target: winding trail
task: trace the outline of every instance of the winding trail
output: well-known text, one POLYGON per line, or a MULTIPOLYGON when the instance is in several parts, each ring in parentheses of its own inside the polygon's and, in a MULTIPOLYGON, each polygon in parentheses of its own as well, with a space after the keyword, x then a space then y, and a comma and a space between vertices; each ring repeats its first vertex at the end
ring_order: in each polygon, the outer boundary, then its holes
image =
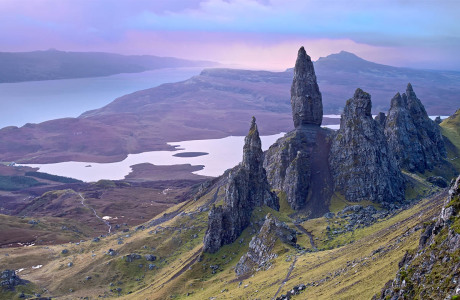
POLYGON ((317 248, 314 241, 314 236, 310 233, 312 232, 307 231, 301 224, 294 224, 298 229, 309 237, 311 246, 312 246, 313 250, 317 251, 317 248))
POLYGON ((179 270, 167 280, 164 284, 166 284, 168 283, 179 276, 187 270, 188 270, 190 266, 191 266, 198 260, 201 253, 203 249, 203 246, 202 246, 189 257, 184 263, 183 267, 179 270))
POLYGON ((112 227, 108 221, 106 220, 105 220, 98 215, 95 209, 91 207, 86 204, 85 205, 85 200, 86 200, 81 193, 77 193, 81 199, 81 203, 84 207, 89 209, 93 211, 94 215, 105 224, 107 225, 109 229, 108 230, 109 235, 111 232, 112 227))
POLYGON ((288 281, 291 274, 295 266, 297 259, 297 255, 296 255, 288 270, 288 272, 286 276, 279 287, 277 291, 273 297, 272 300, 275 300, 277 296, 280 292, 286 283, 288 281))

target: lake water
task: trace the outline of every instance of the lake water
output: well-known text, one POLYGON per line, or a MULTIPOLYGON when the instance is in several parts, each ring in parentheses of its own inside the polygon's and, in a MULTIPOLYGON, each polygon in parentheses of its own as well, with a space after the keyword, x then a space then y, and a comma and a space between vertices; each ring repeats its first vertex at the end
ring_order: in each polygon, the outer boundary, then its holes
POLYGON ((127 73, 103 77, 57 80, 24 82, 16 83, 0 83, 0 128, 7 126, 22 126, 27 123, 37 123, 53 119, 67 117, 76 117, 86 111, 99 108, 106 105, 118 97, 140 90, 154 87, 164 83, 176 82, 188 79, 193 76, 199 74, 203 68, 173 68, 169 69, 161 69, 139 73, 127 73))
MULTIPOLYGON (((203 165, 203 169, 194 173, 207 176, 219 176, 227 169, 231 168, 237 165, 242 159, 244 140, 244 136, 229 136, 229 137, 218 139, 196 140, 168 143, 176 147, 177 151, 154 151, 135 154, 129 154, 125 160, 119 162, 109 163, 73 162, 67 162, 48 164, 28 164, 24 166, 37 167, 41 169, 39 171, 51 174, 75 178, 88 182, 97 181, 101 179, 119 180, 122 179, 131 172, 131 166, 142 163, 150 163, 156 165, 175 165, 180 164, 203 165), (178 157, 173 155, 185 152, 205 152, 209 154, 195 157, 178 157)), ((261 137, 263 151, 267 149, 280 137, 284 135, 284 133, 273 135, 261 137)))

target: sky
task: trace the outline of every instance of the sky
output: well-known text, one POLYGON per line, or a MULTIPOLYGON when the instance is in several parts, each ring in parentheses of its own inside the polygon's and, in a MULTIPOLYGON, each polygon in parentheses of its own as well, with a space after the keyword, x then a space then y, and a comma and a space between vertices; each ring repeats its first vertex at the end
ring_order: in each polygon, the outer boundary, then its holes
POLYGON ((54 49, 69 51, 96 51, 126 54, 144 54, 179 57, 188 59, 217 61, 225 64, 255 69, 282 70, 293 66, 298 48, 303 45, 313 60, 345 50, 371 61, 397 66, 430 69, 460 70, 460 1, 456 0, 334 0, 126 0, 0 0, 0 52, 15 52, 54 49))

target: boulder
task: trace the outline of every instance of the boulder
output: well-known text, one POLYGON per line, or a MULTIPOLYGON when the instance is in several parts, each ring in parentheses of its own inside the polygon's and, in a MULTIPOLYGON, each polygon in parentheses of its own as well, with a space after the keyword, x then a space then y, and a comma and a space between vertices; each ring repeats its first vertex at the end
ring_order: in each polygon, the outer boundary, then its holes
POLYGON ((3 289, 13 291, 17 285, 24 285, 28 283, 28 281, 22 279, 16 274, 15 270, 11 270, 7 269, 3 271, 2 270, 0 277, 0 285, 3 289))
POLYGON ((439 187, 444 188, 448 187, 448 183, 447 182, 443 177, 439 176, 431 176, 426 179, 426 180, 431 183, 439 187))
POLYGON ((148 254, 144 256, 147 261, 154 261, 156 260, 156 256, 151 254, 148 254))
POLYGON ((291 246, 296 246, 297 239, 295 230, 291 229, 285 224, 270 214, 265 217, 265 221, 258 234, 254 236, 249 244, 249 249, 247 253, 242 256, 236 266, 235 271, 239 276, 262 269, 267 269, 270 265, 270 260, 277 256, 273 251, 276 241, 278 240, 291 246))

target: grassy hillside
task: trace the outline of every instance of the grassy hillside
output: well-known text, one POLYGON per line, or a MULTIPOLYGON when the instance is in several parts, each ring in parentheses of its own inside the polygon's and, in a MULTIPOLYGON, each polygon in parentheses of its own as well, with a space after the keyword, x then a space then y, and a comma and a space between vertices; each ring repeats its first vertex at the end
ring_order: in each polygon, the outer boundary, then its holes
POLYGON ((0 175, 0 190, 9 191, 15 191, 24 189, 40 185, 42 185, 45 183, 41 183, 33 178, 28 177, 24 176, 6 176, 0 175))
POLYGON ((0 214, 0 232, 2 233, 0 236, 0 247, 23 246, 29 246, 35 244, 50 244, 65 243, 70 241, 89 238, 89 234, 93 232, 91 228, 84 224, 74 221, 61 218, 46 217, 44 218, 26 218, 11 216, 0 214))
POLYGON ((95 241, 89 240, 84 242, 44 247, 35 246, 5 249, 0 249, 0 268, 25 269, 20 273, 21 277, 39 285, 43 296, 52 296, 61 299, 74 299, 80 297, 120 297, 124 299, 207 299, 214 296, 220 299, 246 299, 251 298, 270 299, 276 294, 280 295, 301 282, 308 287, 300 298, 328 299, 333 298, 350 299, 358 294, 364 298, 368 298, 377 293, 385 282, 394 277, 400 260, 406 251, 416 246, 423 223, 438 214, 445 192, 425 199, 413 207, 390 217, 384 218, 371 226, 328 238, 324 233, 327 226, 340 220, 322 218, 305 221, 300 225, 313 234, 313 239, 319 251, 314 250, 307 235, 299 235, 298 242, 305 249, 300 251, 281 243, 276 244, 275 250, 277 257, 269 270, 257 272, 249 278, 237 278, 233 268, 248 248, 248 243, 261 226, 260 220, 269 212, 295 229, 294 220, 288 216, 291 212, 288 208, 277 212, 266 207, 255 210, 252 217, 253 222, 233 244, 225 246, 215 254, 201 254, 202 242, 207 225, 208 208, 211 203, 222 203, 224 189, 217 184, 211 187, 195 200, 190 200, 170 208, 165 213, 139 227, 132 228, 127 232, 119 232, 95 241), (155 254, 156 261, 147 261, 144 255, 155 254), (127 255, 135 253, 142 256, 138 259, 130 260, 127 255), (107 255, 109 248, 115 250, 116 256, 107 255), (68 254, 62 254, 62 249, 68 249, 68 254), (35 265, 44 265, 34 270, 35 265))
POLYGON ((443 121, 440 125, 442 130, 442 134, 447 137, 449 141, 446 146, 447 146, 448 156, 449 161, 455 166, 458 171, 460 170, 460 108, 453 115, 443 121))

